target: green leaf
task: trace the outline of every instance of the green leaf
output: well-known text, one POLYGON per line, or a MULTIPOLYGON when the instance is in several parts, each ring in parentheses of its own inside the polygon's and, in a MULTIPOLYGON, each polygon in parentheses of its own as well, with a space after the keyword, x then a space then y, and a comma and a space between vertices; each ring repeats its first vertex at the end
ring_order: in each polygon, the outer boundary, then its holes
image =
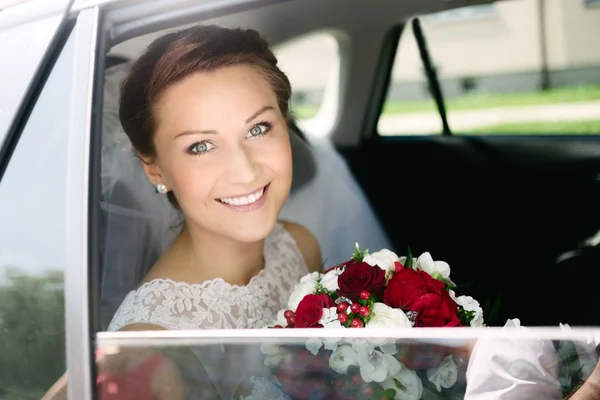
POLYGON ((409 245, 407 252, 407 258, 405 262, 406 265, 403 266, 406 268, 412 268, 413 262, 413 258, 411 250, 409 245))
POLYGON ((442 283, 443 281, 446 285, 446 289, 453 289, 457 287, 457 286, 454 282, 449 279, 442 279, 442 283))
POLYGON ((459 319, 463 324, 467 325, 472 321, 475 316, 476 312, 474 311, 467 311, 465 310, 461 307, 459 307, 458 314, 459 319))
POLYGON ((355 242, 356 250, 352 256, 351 259, 357 262, 362 262, 365 256, 368 254, 369 250, 370 249, 361 250, 359 244, 355 242))
POLYGON ((406 388, 400 381, 394 378, 393 379, 394 383, 398 389, 405 390, 406 388))

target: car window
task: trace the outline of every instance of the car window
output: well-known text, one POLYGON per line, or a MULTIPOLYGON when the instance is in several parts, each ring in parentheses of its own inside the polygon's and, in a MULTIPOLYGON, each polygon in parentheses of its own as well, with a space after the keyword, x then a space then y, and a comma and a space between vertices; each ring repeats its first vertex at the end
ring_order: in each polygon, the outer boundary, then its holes
POLYGON ((337 81, 339 74, 339 51, 337 39, 330 33, 324 32, 318 32, 305 35, 280 44, 273 48, 278 60, 279 66, 288 77, 292 87, 291 109, 303 129, 309 134, 320 136, 327 134, 336 114, 337 98, 337 81))
MULTIPOLYGON (((511 2, 499 2, 489 5, 473 6, 421 16, 421 25, 426 38, 432 62, 438 76, 445 101, 449 125, 453 134, 500 135, 532 134, 600 134, 600 54, 593 50, 596 45, 595 40, 600 34, 600 9, 588 7, 582 1, 554 2, 539 2, 532 0, 522 0, 511 2)), ((378 125, 379 134, 388 136, 440 134, 442 125, 435 103, 432 98, 412 27, 409 22, 402 34, 398 46, 387 96, 378 125)))
POLYGON ((50 43, 53 36, 61 21, 61 15, 49 18, 39 20, 0 31, 0 54, 9 55, 0 64, 0 85, 1 93, 8 93, 12 95, 0 95, 0 144, 8 130, 28 88, 50 43))
POLYGON ((580 382, 590 378, 595 363, 593 356, 581 358, 578 373, 571 370, 575 364, 570 358, 578 351, 594 351, 587 335, 600 333, 573 329, 570 337, 558 328, 546 330, 538 337, 532 336, 532 332, 515 329, 501 337, 501 328, 489 328, 487 334, 457 335, 451 327, 429 335, 418 329, 397 333, 395 328, 378 330, 380 335, 389 332, 390 337, 358 337, 362 329, 344 329, 344 337, 333 337, 331 329, 316 329, 293 338, 288 335, 277 336, 277 329, 246 333, 245 337, 231 336, 231 330, 224 335, 222 330, 204 331, 195 337, 188 333, 177 336, 121 338, 119 334, 101 334, 97 341, 99 381, 97 387, 99 398, 107 398, 118 389, 123 398, 150 398, 150 393, 161 399, 317 399, 432 399, 495 398, 513 382, 528 382, 517 390, 537 398, 562 398, 561 389, 569 392, 580 382), (562 361, 558 369, 554 357, 557 353, 562 361), (558 370, 558 380, 547 371, 558 370))
POLYGON ((71 35, 54 66, 25 124, 0 183, 0 355, 0 399, 39 399, 44 393, 65 371, 65 336, 64 275, 67 245, 65 240, 67 219, 66 198, 66 186, 69 124, 70 88, 73 75, 72 50, 74 39, 71 35))

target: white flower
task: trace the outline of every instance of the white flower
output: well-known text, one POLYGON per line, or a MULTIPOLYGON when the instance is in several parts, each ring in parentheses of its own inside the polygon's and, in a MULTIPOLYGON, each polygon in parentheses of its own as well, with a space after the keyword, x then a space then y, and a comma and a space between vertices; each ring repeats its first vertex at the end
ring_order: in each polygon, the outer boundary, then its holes
POLYGON ((318 338, 311 338, 306 341, 305 345, 307 350, 311 352, 314 355, 316 355, 320 349, 322 345, 322 341, 318 338))
POLYGON ((425 251, 421 256, 419 256, 415 263, 415 268, 426 272, 433 277, 435 278, 437 277, 433 275, 438 275, 445 279, 449 279, 450 275, 450 269, 449 264, 443 261, 434 261, 430 253, 425 251))
POLYGON ((288 308, 294 312, 297 310, 298 305, 305 296, 309 294, 313 294, 315 292, 317 283, 317 279, 319 279, 319 274, 316 272, 305 276, 301 279, 299 283, 295 285, 294 289, 289 298, 288 303, 288 308))
POLYGON ((349 345, 343 345, 338 347, 331 355, 329 359, 329 365, 332 370, 340 374, 346 374, 349 367, 358 365, 358 355, 356 351, 349 345))
POLYGON ((263 353, 267 356, 264 361, 264 365, 268 367, 273 367, 278 365, 279 363, 285 356, 280 350, 280 344, 277 343, 263 342, 260 347, 262 353, 263 353))
POLYGON ((279 325, 283 327, 287 326, 287 321, 284 315, 286 310, 280 310, 277 315, 276 320, 274 325, 279 325))
POLYGON ((449 355, 445 357, 437 368, 431 368, 427 370, 426 374, 429 381, 434 384, 439 392, 441 392, 441 388, 449 388, 456 384, 458 377, 458 367, 454 360, 453 355, 449 355))
POLYGON ((520 319, 516 318, 513 319, 508 319, 503 328, 504 329, 510 328, 514 328, 526 330, 526 328, 520 325, 520 319))
POLYGON ((475 313, 474 317, 470 322, 470 327, 481 327, 484 325, 483 314, 483 310, 480 306, 479 302, 470 296, 462 296, 456 297, 454 290, 449 290, 449 294, 452 299, 460 306, 466 311, 474 311, 475 313))
POLYGON ((366 325, 367 328, 411 328, 412 326, 410 321, 404 312, 400 309, 389 307, 383 303, 377 302, 373 304, 371 313, 373 315, 371 320, 366 325))
POLYGON ((423 388, 421 380, 415 372, 407 368, 401 364, 401 368, 399 372, 394 375, 389 377, 380 384, 385 389, 391 389, 395 390, 394 400, 418 400, 422 398, 423 388))
POLYGON ((337 316, 337 307, 332 307, 330 308, 323 308, 321 319, 319 320, 319 324, 323 325, 324 328, 343 328, 337 316))
MULTIPOLYGON (((404 312, 400 309, 392 308, 382 303, 377 302, 373 304, 372 311, 372 319, 366 324, 366 328, 411 328, 412 324, 404 312)), ((386 343, 395 342, 395 339, 377 338, 372 338, 368 340, 376 345, 382 346, 386 343)))
MULTIPOLYGON (((338 347, 338 342, 343 338, 336 338, 328 337, 323 339, 324 343, 324 347, 326 350, 335 351, 338 347)), ((341 325, 340 323, 340 327, 341 329, 341 325)))
POLYGON ((339 275, 345 271, 341 268, 334 268, 329 271, 322 277, 320 282, 322 286, 326 289, 331 291, 335 291, 339 289, 338 280, 339 275))
POLYGON ((358 361, 361 377, 364 382, 382 382, 390 376, 398 373, 402 367, 401 363, 394 357, 377 350, 373 350, 373 346, 362 346, 358 353, 358 361))
POLYGON ((300 280, 299 282, 301 283, 308 282, 314 282, 316 286, 316 282, 318 282, 321 277, 321 275, 318 271, 314 271, 316 272, 313 272, 303 276, 300 280))
POLYGON ((399 261, 399 257, 393 252, 387 249, 383 249, 379 251, 371 254, 367 254, 364 258, 363 261, 371 266, 377 266, 385 271, 394 271, 395 269, 394 263, 399 261))

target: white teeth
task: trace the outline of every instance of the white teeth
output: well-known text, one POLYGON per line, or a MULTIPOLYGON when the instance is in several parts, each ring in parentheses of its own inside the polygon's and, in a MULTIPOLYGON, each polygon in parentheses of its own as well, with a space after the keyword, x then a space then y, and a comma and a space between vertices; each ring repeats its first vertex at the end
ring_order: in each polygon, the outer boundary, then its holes
POLYGON ((253 193, 248 196, 232 198, 224 198, 218 199, 222 202, 228 204, 237 206, 242 205, 248 205, 254 203, 262 197, 264 192, 264 188, 261 189, 253 193))

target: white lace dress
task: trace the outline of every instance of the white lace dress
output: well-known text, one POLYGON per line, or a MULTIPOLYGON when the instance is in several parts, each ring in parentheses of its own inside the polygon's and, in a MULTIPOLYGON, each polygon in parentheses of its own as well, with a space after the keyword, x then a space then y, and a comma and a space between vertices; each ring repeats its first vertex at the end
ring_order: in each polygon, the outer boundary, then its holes
POLYGON ((245 286, 232 285, 219 278, 199 284, 191 284, 165 279, 156 279, 146 283, 128 294, 120 305, 108 327, 108 331, 116 331, 127 325, 138 323, 154 324, 171 330, 194 329, 228 329, 261 328, 275 321, 276 313, 287 305, 288 298, 294 286, 302 276, 309 272, 302 256, 292 237, 279 222, 265 241, 264 257, 265 261, 264 269, 245 286))
MULTIPOLYGON (((278 311, 287 307, 288 298, 299 279, 309 271, 295 241, 279 222, 265 241, 264 255, 265 263, 264 269, 245 286, 232 285, 219 278, 199 284, 191 284, 165 279, 156 279, 146 283, 128 294, 120 305, 108 327, 108 331, 116 331, 129 324, 144 323, 157 325, 169 330, 196 329, 227 329, 262 328, 274 322, 278 311)), ((266 394, 273 391, 286 398, 277 388, 270 377, 260 377, 258 371, 264 368, 264 356, 257 346, 216 346, 186 347, 187 353, 183 357, 186 361, 177 361, 187 384, 187 399, 226 399, 243 398, 244 394, 252 394, 245 399, 271 399, 276 397, 266 394)))

